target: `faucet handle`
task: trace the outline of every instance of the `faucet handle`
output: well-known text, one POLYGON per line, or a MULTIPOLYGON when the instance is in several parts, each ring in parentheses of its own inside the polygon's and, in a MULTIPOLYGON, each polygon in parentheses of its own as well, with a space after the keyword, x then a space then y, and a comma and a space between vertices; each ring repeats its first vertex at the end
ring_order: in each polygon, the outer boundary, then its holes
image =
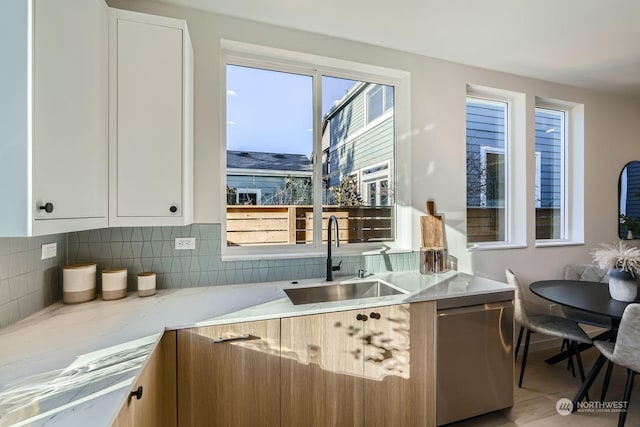
POLYGON ((332 265, 331 270, 334 271, 340 271, 341 269, 342 260, 340 260, 338 264, 339 265, 333 266, 332 265))

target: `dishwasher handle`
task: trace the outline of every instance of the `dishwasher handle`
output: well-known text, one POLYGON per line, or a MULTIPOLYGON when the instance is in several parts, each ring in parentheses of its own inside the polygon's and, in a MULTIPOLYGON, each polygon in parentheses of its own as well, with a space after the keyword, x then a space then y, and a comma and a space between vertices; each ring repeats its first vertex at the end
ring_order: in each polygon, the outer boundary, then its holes
POLYGON ((463 307, 443 309, 436 312, 438 317, 454 315, 458 315, 485 311, 500 310, 513 307, 512 301, 502 301, 504 302, 499 302, 467 306, 463 307))

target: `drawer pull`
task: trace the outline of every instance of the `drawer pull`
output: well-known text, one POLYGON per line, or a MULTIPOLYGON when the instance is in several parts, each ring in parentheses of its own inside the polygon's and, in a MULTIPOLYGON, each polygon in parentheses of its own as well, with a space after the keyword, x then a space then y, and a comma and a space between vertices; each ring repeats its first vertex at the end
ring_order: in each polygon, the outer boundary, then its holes
POLYGON ((375 319, 380 319, 381 317, 381 315, 379 313, 375 312, 371 312, 370 314, 370 318, 375 319))
POLYGON ((136 390, 131 392, 130 395, 132 397, 136 397, 137 400, 140 400, 142 397, 143 391, 143 387, 141 386, 139 386, 136 390))
POLYGON ((250 339, 251 336, 248 334, 242 334, 244 335, 240 335, 232 337, 224 338, 220 337, 218 338, 214 338, 213 341, 215 343, 221 343, 231 341, 246 340, 250 339))

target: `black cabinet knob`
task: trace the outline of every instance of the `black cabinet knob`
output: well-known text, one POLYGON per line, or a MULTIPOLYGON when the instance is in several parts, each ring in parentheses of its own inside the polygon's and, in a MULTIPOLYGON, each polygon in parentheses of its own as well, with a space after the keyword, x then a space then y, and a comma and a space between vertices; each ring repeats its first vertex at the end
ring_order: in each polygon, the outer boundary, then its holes
POLYGON ((141 386, 139 386, 136 390, 131 392, 130 395, 132 397, 136 397, 137 400, 140 400, 142 397, 143 391, 143 387, 141 386))
POLYGON ((171 213, 176 213, 178 209, 177 206, 173 205, 169 208, 169 209, 171 213))
POLYGON ((356 317, 357 320, 362 321, 367 321, 368 319, 368 317, 367 316, 362 314, 358 314, 356 317))
POLYGON ((375 312, 371 312, 370 315, 371 318, 374 319, 379 319, 381 318, 380 314, 375 312))
POLYGON ((44 206, 39 206, 40 211, 41 210, 43 210, 47 213, 52 213, 54 209, 54 205, 50 202, 48 202, 43 205, 44 206))

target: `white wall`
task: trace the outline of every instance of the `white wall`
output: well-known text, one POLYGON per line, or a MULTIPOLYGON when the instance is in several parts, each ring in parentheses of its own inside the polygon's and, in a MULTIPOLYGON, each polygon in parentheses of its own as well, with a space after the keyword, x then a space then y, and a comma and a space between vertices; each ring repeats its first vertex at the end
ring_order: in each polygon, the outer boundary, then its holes
MULTIPOLYGON (((602 242, 614 242, 617 238, 617 183, 619 172, 628 160, 640 160, 640 101, 453 63, 359 43, 252 22, 144 0, 110 0, 109 4, 114 7, 186 19, 190 30, 195 56, 195 221, 199 223, 217 223, 221 222, 219 204, 221 200, 218 168, 222 144, 220 135, 222 96, 220 92, 220 38, 228 39, 405 70, 411 73, 412 136, 399 135, 399 143, 411 143, 413 179, 412 192, 415 232, 414 248, 419 245, 418 216, 424 212, 426 199, 435 198, 437 210, 445 216, 450 254, 459 259, 459 270, 504 281, 504 268, 512 268, 525 284, 538 279, 559 277, 565 263, 590 263, 589 250, 602 242), (466 206, 465 155, 465 97, 467 84, 501 88, 526 94, 527 105, 532 108, 534 96, 564 100, 585 104, 585 245, 558 247, 534 248, 534 219, 530 216, 527 222, 528 248, 520 249, 467 252, 464 235, 466 206)), ((533 146, 533 130, 527 130, 529 148, 533 146)), ((533 150, 528 150, 529 159, 533 165, 533 150)), ((532 204, 527 211, 533 212, 533 197, 528 197, 532 204)), ((529 171, 528 180, 533 183, 533 172, 529 171)))

